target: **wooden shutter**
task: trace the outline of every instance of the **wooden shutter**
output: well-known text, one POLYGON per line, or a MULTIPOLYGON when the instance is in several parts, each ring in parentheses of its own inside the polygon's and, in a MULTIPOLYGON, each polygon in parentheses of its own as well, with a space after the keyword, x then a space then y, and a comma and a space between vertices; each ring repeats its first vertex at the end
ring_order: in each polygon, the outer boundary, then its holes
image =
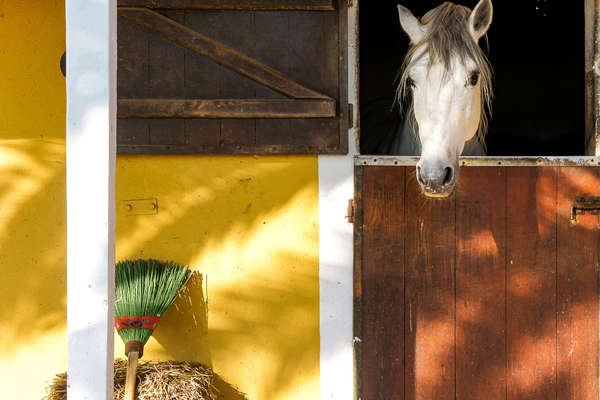
POLYGON ((127 154, 342 154, 347 152, 348 106, 347 102, 346 13, 344 1, 323 0, 118 0, 118 34, 119 54, 118 79, 118 153, 127 154))

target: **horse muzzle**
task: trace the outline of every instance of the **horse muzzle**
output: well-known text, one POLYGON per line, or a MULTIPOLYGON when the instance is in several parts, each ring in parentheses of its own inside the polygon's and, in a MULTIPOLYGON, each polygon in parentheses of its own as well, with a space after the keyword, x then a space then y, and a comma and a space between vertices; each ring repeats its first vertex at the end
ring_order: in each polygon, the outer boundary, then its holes
POLYGON ((459 168, 457 164, 444 163, 440 162, 425 162, 422 160, 417 165, 416 172, 417 180, 420 185, 425 196, 435 198, 446 198, 452 195, 456 187, 459 168))

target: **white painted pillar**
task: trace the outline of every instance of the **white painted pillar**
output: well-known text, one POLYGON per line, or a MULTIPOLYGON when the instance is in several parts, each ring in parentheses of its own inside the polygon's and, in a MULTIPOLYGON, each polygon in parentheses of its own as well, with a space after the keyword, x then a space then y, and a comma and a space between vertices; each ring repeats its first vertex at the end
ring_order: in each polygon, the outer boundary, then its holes
POLYGON ((116 0, 66 0, 67 96, 67 299, 68 368, 67 395, 69 399, 86 400, 108 400, 113 398, 113 335, 114 313, 114 235, 115 217, 114 188, 116 141, 116 0))
MULTIPOLYGON (((353 320, 353 227, 346 219, 348 200, 354 198, 354 170, 353 159, 357 152, 355 139, 357 130, 352 128, 349 132, 349 154, 345 156, 319 156, 319 270, 320 292, 320 400, 354 400, 353 320)), ((358 68, 355 62, 358 55, 357 25, 358 21, 358 1, 353 1, 354 6, 348 8, 349 102, 354 105, 354 121, 358 121, 358 68)))

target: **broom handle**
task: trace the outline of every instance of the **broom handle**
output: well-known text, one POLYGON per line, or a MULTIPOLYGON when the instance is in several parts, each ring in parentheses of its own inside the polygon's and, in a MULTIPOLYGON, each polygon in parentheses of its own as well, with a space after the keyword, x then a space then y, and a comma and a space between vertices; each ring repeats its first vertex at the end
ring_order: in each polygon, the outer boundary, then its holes
POLYGON ((124 400, 134 400, 135 398, 136 376, 139 354, 137 351, 130 351, 128 354, 128 366, 126 378, 126 383, 124 400))

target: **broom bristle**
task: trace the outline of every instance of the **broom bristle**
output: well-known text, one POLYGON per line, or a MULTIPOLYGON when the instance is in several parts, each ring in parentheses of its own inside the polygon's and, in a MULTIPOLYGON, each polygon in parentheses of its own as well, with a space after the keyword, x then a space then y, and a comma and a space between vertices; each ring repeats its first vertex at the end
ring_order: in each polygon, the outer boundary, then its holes
MULTIPOLYGON (((115 317, 132 317, 136 316, 151 317, 161 317, 173 303, 180 290, 189 279, 192 273, 187 266, 182 266, 173 262, 166 262, 155 260, 125 260, 117 263, 115 269, 115 282, 116 290, 115 317)), ((125 343, 132 341, 138 341, 145 344, 153 333, 152 329, 142 328, 126 328, 118 331, 119 335, 125 343)))

